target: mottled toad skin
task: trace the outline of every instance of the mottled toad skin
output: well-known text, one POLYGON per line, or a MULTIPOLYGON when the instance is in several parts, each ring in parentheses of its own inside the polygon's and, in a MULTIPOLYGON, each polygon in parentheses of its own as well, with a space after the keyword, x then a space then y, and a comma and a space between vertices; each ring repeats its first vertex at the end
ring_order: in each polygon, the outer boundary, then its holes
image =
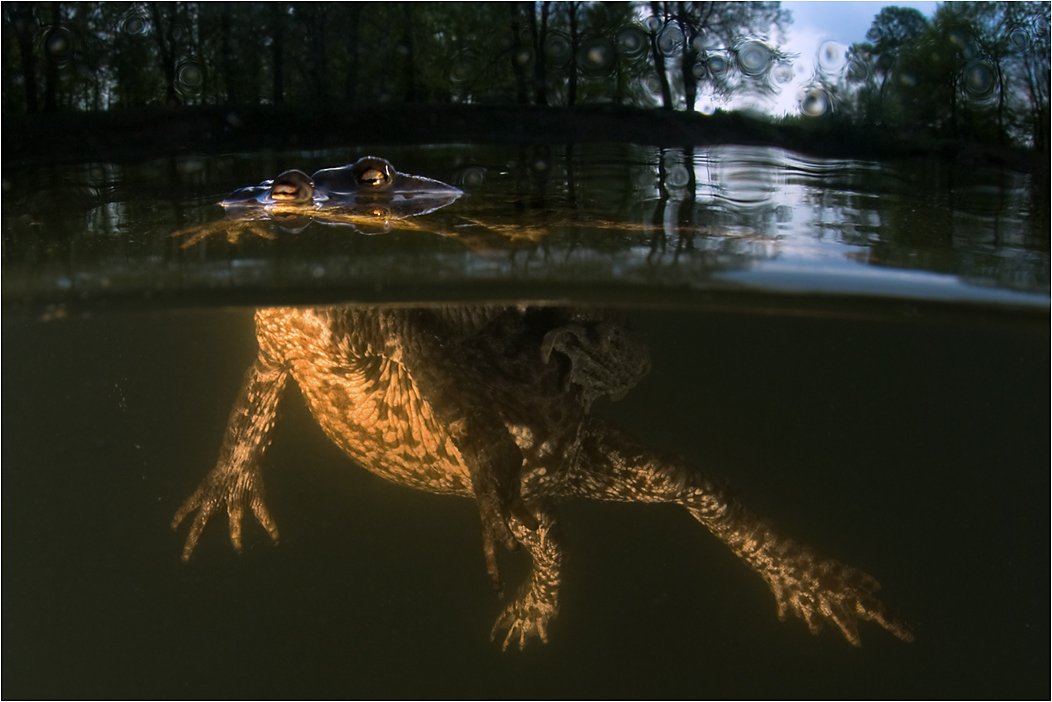
POLYGON ((596 314, 555 308, 453 307, 408 310, 335 306, 314 308, 267 308, 256 312, 259 355, 247 374, 231 415, 217 465, 176 514, 173 526, 194 515, 182 557, 188 560, 209 518, 221 509, 228 513, 231 542, 240 550, 241 524, 247 508, 276 541, 279 532, 265 505, 261 463, 273 432, 282 391, 291 377, 325 434, 359 465, 392 482, 435 493, 474 497, 479 503, 488 568, 497 588, 496 544, 525 547, 533 561, 530 577, 496 621, 491 635, 522 647, 530 636, 548 641, 548 626, 558 610, 563 557, 554 509, 562 497, 681 505, 765 580, 775 597, 779 618, 796 615, 815 633, 831 622, 852 645, 859 645, 858 622, 869 619, 904 641, 913 639, 908 627, 891 617, 876 595, 879 585, 872 577, 784 537, 695 470, 638 444, 617 428, 590 415, 589 408, 599 396, 620 397, 649 369, 646 349, 620 325, 596 314))

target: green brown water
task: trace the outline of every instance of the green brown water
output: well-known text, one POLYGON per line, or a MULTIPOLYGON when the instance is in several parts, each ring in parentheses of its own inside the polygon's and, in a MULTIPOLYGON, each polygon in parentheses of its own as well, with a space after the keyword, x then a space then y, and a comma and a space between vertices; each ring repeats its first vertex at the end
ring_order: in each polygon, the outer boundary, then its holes
MULTIPOLYGON (((1029 697, 1047 694, 1049 369, 1047 202, 1035 206, 1025 177, 930 165, 817 161, 761 148, 665 153, 621 147, 527 151, 446 147, 400 152, 372 147, 351 151, 57 168, 4 176, 3 450, 5 695, 15 697, 1029 697), (815 639, 798 620, 779 624, 766 586, 684 512, 675 507, 570 502, 559 510, 569 551, 562 606, 548 645, 502 654, 486 637, 501 605, 487 587, 479 546, 477 510, 470 502, 403 489, 366 474, 325 439, 295 391, 290 391, 264 474, 283 541, 272 547, 258 528, 248 528, 245 554, 233 554, 220 519, 210 525, 191 564, 178 561, 183 538, 168 527, 173 512, 213 464, 242 374, 254 356, 253 305, 336 301, 360 304, 503 301, 617 304, 653 353, 653 371, 626 399, 595 408, 652 445, 728 479, 750 506, 802 541, 877 576, 885 602, 911 624, 918 640, 908 645, 867 624, 859 651, 828 630, 815 639), (457 231, 465 216, 507 226, 551 225, 545 240, 511 245, 491 237, 471 244, 418 231, 375 234, 316 223, 273 240, 215 241, 184 250, 169 232, 219 218, 214 202, 228 191, 294 166, 309 170, 377 151, 406 171, 462 183, 468 196, 433 217, 434 227, 457 231)), ((510 584, 526 571, 520 554, 505 559, 510 584)))

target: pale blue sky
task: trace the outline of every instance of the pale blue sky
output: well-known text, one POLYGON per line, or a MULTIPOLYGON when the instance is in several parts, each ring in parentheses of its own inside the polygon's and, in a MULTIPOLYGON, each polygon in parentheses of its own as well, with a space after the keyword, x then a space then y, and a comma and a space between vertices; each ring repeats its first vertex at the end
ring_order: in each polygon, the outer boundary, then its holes
POLYGON ((935 2, 872 2, 856 1, 852 2, 838 1, 821 2, 809 1, 784 1, 782 7, 791 11, 793 16, 793 21, 789 31, 790 39, 796 34, 812 34, 821 33, 832 39, 847 44, 862 41, 874 18, 882 8, 888 6, 911 7, 917 9, 926 16, 931 17, 939 3, 935 2))

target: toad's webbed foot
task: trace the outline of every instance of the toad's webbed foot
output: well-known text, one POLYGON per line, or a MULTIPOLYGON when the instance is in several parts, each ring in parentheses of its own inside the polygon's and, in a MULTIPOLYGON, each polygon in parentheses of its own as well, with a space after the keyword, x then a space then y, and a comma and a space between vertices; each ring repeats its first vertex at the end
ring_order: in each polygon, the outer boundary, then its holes
POLYGON ((189 559, 208 521, 219 508, 224 506, 228 516, 230 537, 235 550, 241 551, 242 522, 247 508, 275 542, 278 538, 278 529, 266 506, 263 480, 260 465, 273 431, 279 398, 288 376, 285 370, 271 358, 262 353, 246 373, 239 396, 232 410, 217 464, 195 491, 180 507, 173 518, 172 527, 177 528, 191 513, 196 512, 182 554, 184 562, 189 559))
POLYGON ((779 619, 783 621, 790 615, 798 617, 806 623, 812 634, 818 634, 825 624, 833 624, 853 647, 862 645, 857 625, 862 621, 872 621, 903 641, 913 641, 913 635, 908 626, 891 616, 883 602, 876 596, 881 587, 873 577, 864 572, 834 560, 817 557, 807 549, 802 549, 782 562, 760 572, 775 596, 779 619))
POLYGON ((516 538, 522 543, 532 558, 533 565, 529 580, 525 583, 515 599, 507 605, 492 627, 490 638, 495 641, 501 632, 505 632, 501 643, 503 652, 515 641, 521 651, 531 637, 537 637, 544 643, 548 643, 548 625, 557 614, 563 554, 555 532, 555 522, 551 515, 543 512, 532 513, 525 505, 520 505, 520 509, 513 513, 509 525, 516 538), (528 522, 518 517, 517 513, 528 514, 528 522))
POLYGON ((182 553, 182 561, 188 561, 192 554, 208 521, 221 507, 225 507, 228 518, 230 539, 235 550, 240 553, 242 547, 242 524, 247 508, 275 543, 279 536, 277 525, 266 506, 263 482, 258 470, 240 471, 219 466, 209 474, 197 489, 181 506, 173 517, 172 528, 176 529, 191 513, 195 513, 182 553))
POLYGON ((509 603, 493 625, 490 636, 490 641, 496 641, 499 632, 506 631, 501 643, 502 651, 506 651, 512 643, 516 642, 519 649, 524 649, 528 638, 537 637, 544 643, 548 643, 548 623, 556 614, 555 608, 541 598, 538 594, 528 589, 510 603, 509 603))

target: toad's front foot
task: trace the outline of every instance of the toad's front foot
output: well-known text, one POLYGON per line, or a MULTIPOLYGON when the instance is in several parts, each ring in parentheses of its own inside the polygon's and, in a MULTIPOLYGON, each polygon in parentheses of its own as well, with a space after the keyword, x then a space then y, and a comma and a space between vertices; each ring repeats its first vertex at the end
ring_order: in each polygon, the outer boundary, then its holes
POLYGON ((913 635, 908 626, 892 617, 876 594, 880 589, 879 583, 867 573, 831 559, 822 559, 805 550, 784 567, 769 569, 763 575, 776 599, 779 619, 783 621, 791 614, 804 620, 812 634, 817 634, 827 622, 834 624, 849 643, 856 647, 862 645, 857 625, 861 621, 872 621, 903 641, 913 641, 913 635))
POLYGON ((236 470, 221 465, 216 467, 177 511, 172 522, 172 528, 176 529, 192 513, 196 511, 182 553, 182 561, 187 562, 192 554, 208 521, 221 506, 225 506, 228 518, 230 538, 235 551, 240 552, 242 547, 242 523, 247 507, 275 543, 279 536, 277 526, 266 505, 262 477, 258 470, 236 470))
POLYGON ((506 651, 513 641, 517 641, 519 650, 523 650, 529 637, 538 637, 544 644, 548 643, 548 624, 557 612, 556 606, 538 595, 532 589, 528 590, 509 604, 497 619, 491 631, 490 639, 494 642, 501 631, 506 631, 501 645, 502 651, 506 651))

